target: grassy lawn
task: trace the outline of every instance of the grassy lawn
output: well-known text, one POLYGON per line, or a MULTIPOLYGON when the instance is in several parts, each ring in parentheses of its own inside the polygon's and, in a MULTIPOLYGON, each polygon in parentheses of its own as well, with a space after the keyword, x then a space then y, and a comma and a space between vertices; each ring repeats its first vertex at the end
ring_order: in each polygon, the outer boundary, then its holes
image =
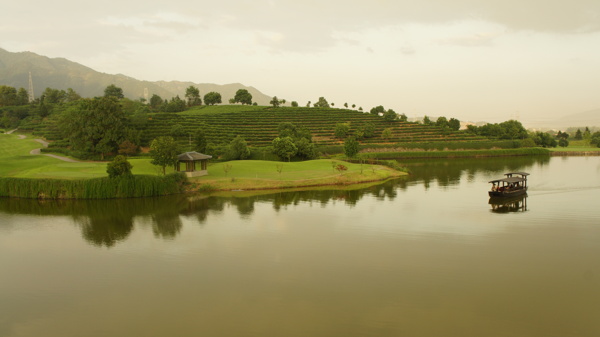
POLYGON ((383 166, 364 164, 356 164, 322 159, 302 162, 278 162, 247 160, 211 164, 208 168, 209 175, 191 179, 195 189, 207 188, 219 190, 225 190, 238 189, 242 190, 255 189, 289 188, 305 186, 333 185, 348 185, 363 182, 384 180, 389 178, 401 176, 406 174, 383 166), (342 173, 333 168, 332 162, 346 166, 347 170, 342 173), (231 165, 229 172, 225 172, 226 165, 231 165), (277 169, 277 165, 281 165, 281 174, 277 169))
POLYGON ((600 151, 600 148, 592 145, 589 145, 589 142, 585 140, 571 140, 573 141, 569 141, 569 146, 565 148, 561 147, 551 148, 549 148, 550 151, 573 152, 583 152, 596 151, 600 151))
MULTIPOLYGON (((34 149, 41 148, 41 145, 30 138, 20 139, 18 135, 12 134, 0 134, 0 164, 0 176, 9 177, 38 178, 50 178, 71 179, 94 178, 107 176, 106 169, 106 162, 87 162, 71 163, 47 156, 43 155, 32 155, 28 153, 34 149)), ((155 166, 150 164, 150 159, 131 159, 134 174, 158 174, 155 166)))
MULTIPOLYGON (((386 167, 366 164, 354 164, 340 161, 324 160, 317 160, 301 162, 282 162, 246 160, 208 164, 209 176, 191 178, 192 189, 201 189, 209 187, 214 190, 290 188, 294 187, 328 185, 346 185, 364 182, 385 180, 392 177, 396 177, 405 174, 386 167), (346 166, 346 171, 340 172, 333 168, 332 162, 346 166), (230 171, 224 171, 230 165, 230 171), (278 172, 278 165, 281 169, 281 173, 278 172)), ((102 177, 106 176, 106 162, 67 162, 44 155, 30 155, 30 151, 42 146, 30 138, 20 139, 18 135, 12 135, 0 134, 0 176, 9 177, 79 179, 102 177)), ((161 169, 151 164, 149 158, 131 158, 129 160, 133 167, 133 173, 139 175, 161 175, 161 169)), ((173 172, 173 168, 167 168, 167 173, 173 172)))

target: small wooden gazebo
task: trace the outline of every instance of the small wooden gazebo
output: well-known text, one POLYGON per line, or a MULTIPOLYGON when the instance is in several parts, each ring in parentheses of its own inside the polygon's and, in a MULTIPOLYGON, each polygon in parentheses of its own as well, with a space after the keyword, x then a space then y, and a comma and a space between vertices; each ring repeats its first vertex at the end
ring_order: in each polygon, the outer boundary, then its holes
POLYGON ((196 152, 186 152, 178 155, 178 161, 176 167, 177 171, 181 171, 181 163, 185 163, 185 172, 188 177, 194 177, 206 175, 208 174, 207 169, 208 160, 212 158, 212 156, 196 152), (197 161, 200 165, 200 170, 197 170, 197 161))

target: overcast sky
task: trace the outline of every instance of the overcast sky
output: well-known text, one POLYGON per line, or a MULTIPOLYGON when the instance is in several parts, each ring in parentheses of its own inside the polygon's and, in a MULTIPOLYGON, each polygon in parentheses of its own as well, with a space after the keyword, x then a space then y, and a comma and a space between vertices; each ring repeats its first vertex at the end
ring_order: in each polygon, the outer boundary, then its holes
POLYGON ((0 13, 0 47, 12 52, 29 51, 51 57, 63 57, 106 73, 120 73, 142 80, 175 80, 222 84, 238 82, 255 87, 267 95, 298 101, 301 106, 322 96, 339 106, 346 102, 368 109, 379 104, 411 117, 441 115, 466 120, 496 122, 518 117, 524 124, 600 108, 600 0, 438 0, 400 1, 296 0, 141 1, 21 0, 3 3, 0 13))

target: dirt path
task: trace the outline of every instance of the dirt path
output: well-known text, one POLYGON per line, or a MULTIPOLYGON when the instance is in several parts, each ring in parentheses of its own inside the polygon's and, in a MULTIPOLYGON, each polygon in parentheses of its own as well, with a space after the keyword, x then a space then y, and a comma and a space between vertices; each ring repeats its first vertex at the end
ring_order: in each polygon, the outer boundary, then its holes
MULTIPOLYGON (((75 160, 67 157, 51 154, 43 154, 43 155, 58 159, 67 162, 80 162, 82 161, 75 160)), ((35 139, 33 140, 43 145, 44 148, 48 146, 49 142, 42 140, 44 139, 35 139)), ((39 149, 34 149, 30 151, 30 154, 35 155, 41 155, 41 148, 37 148, 39 149)), ((19 139, 23 139, 27 137, 24 135, 19 135, 19 139)), ((10 131, 11 133, 17 129, 10 131)))

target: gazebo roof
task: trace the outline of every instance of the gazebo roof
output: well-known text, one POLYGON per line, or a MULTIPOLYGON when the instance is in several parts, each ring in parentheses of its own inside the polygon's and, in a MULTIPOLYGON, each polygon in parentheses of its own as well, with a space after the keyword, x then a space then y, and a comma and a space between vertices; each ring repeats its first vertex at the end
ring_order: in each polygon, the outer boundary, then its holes
POLYGON ((196 152, 186 152, 179 155, 178 156, 178 160, 181 161, 194 161, 210 159, 212 158, 212 156, 196 152))

